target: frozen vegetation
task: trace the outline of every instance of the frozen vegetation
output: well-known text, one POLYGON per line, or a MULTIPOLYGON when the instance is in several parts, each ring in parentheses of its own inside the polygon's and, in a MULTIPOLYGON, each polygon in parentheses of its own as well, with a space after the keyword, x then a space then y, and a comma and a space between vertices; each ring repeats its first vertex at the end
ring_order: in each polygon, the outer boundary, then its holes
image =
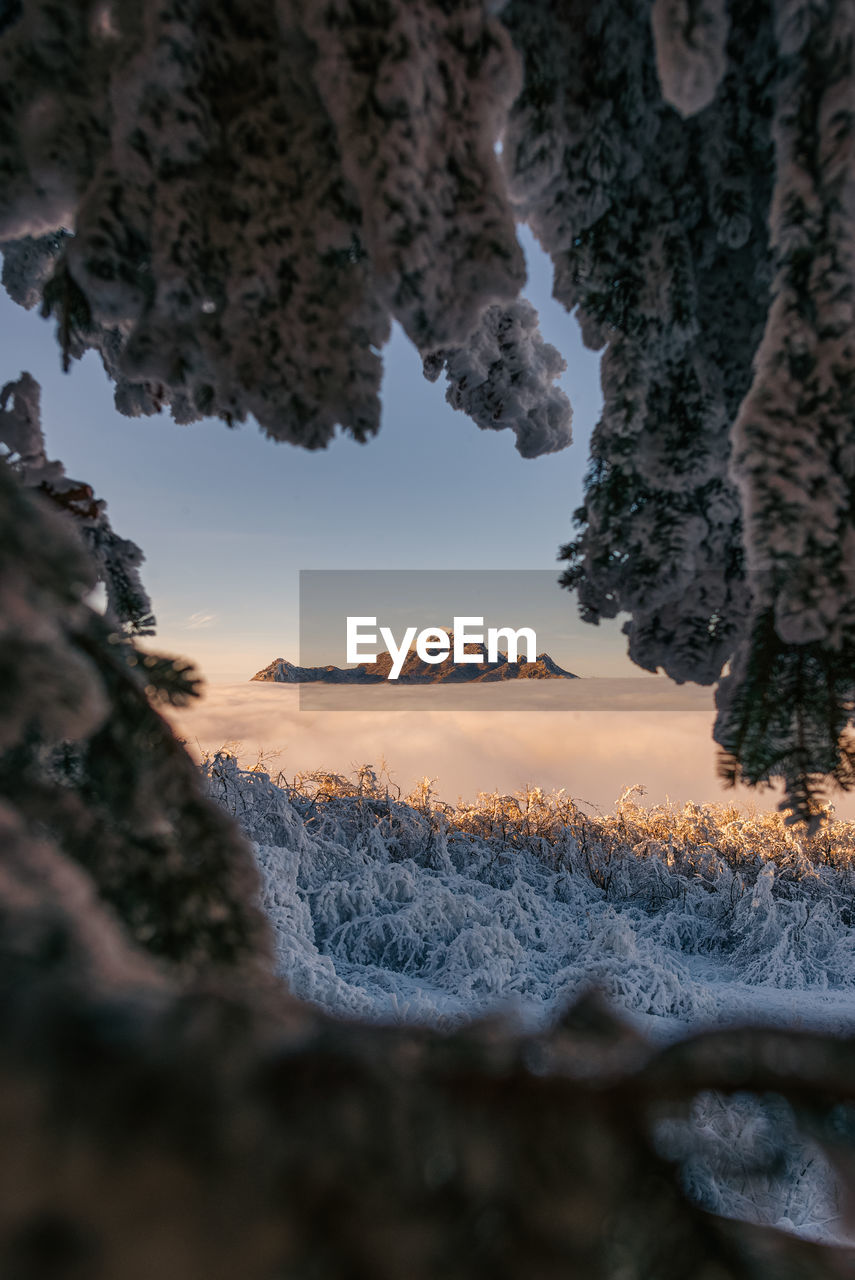
MULTIPOLYGON (((245 771, 230 755, 218 754, 204 765, 212 793, 241 822, 255 843, 264 881, 264 905, 275 926, 278 968, 298 995, 348 1017, 425 1021, 443 1027, 497 1008, 529 1025, 547 1023, 582 990, 595 983, 641 1030, 661 1040, 707 1024, 749 1019, 852 1033, 855 1022, 855 824, 830 821, 816 836, 802 836, 774 813, 750 817, 725 806, 644 809, 638 791, 625 793, 610 816, 588 815, 562 793, 548 795, 533 787, 513 796, 483 794, 474 804, 443 805, 427 782, 404 798, 366 766, 352 780, 320 772, 275 782, 262 767, 245 771)), ((827 1161, 797 1134, 790 1110, 779 1100, 696 1098, 691 1119, 667 1118, 659 1129, 664 1150, 682 1161, 687 1187, 709 1208, 827 1238, 839 1235, 837 1192, 827 1161)))

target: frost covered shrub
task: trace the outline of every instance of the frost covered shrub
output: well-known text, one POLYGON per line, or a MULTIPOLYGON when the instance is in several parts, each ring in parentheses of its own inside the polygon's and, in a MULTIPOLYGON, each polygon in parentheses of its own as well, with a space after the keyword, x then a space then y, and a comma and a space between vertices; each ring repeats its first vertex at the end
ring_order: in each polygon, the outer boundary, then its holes
MULTIPOLYGON (((589 815, 563 794, 530 787, 510 796, 494 793, 454 806, 439 801, 427 779, 406 797, 368 765, 349 778, 321 771, 273 781, 263 766, 243 770, 235 757, 221 753, 203 764, 209 787, 253 836, 263 878, 262 903, 275 928, 277 968, 297 994, 327 1009, 375 1020, 453 1027, 499 1005, 525 1024, 549 1028, 571 1002, 592 985, 657 1038, 750 1013, 775 1021, 815 1017, 838 1030, 855 1031, 855 935, 850 916, 855 825, 830 821, 821 837, 799 839, 777 813, 746 816, 727 806, 642 807, 637 788, 624 794, 611 815, 589 815)), ((696 1096, 686 1117, 671 1114, 656 1128, 661 1151, 679 1164, 686 1192, 706 1210, 832 1240, 841 1234, 839 1185, 825 1155, 797 1132, 792 1113, 781 1100, 707 1093, 696 1096)))
POLYGON ((853 916, 855 825, 831 821, 820 836, 797 836, 777 813, 746 816, 727 806, 642 807, 635 791, 624 794, 611 815, 589 815, 566 796, 530 787, 513 795, 481 794, 475 802, 449 805, 436 798, 427 779, 408 797, 366 765, 352 779, 324 772, 273 781, 264 768, 242 769, 235 757, 220 753, 203 765, 210 790, 256 840, 265 880, 265 903, 277 930, 279 966, 301 993, 345 1009, 446 1020, 461 1018, 498 1000, 515 1002, 523 1017, 546 1018, 586 985, 597 984, 621 1006, 658 1024, 726 1016, 718 984, 726 977, 762 1007, 761 989, 841 993, 855 989, 855 922, 853 916), (715 967, 714 977, 697 970, 695 962, 715 967))

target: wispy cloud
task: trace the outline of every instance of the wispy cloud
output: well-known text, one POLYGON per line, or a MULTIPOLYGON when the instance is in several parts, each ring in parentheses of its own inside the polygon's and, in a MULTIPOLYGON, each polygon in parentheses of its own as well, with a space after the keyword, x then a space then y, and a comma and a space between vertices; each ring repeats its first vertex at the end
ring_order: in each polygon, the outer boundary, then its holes
POLYGON ((187 618, 184 629, 189 630, 199 630, 209 627, 216 619, 217 615, 200 612, 195 612, 187 618))

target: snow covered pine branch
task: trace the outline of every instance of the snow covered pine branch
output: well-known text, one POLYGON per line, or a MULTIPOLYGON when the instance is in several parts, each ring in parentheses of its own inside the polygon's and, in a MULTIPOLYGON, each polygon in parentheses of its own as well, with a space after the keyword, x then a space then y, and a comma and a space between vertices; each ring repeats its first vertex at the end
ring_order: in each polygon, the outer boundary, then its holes
POLYGON ((72 515, 90 553, 98 566, 100 580, 106 589, 108 618, 132 634, 153 635, 154 621, 151 603, 140 577, 139 568, 144 558, 142 551, 136 544, 115 534, 106 513, 106 502, 96 498, 90 485, 68 478, 62 463, 47 458, 41 420, 39 386, 27 372, 16 381, 8 383, 0 390, 0 447, 5 448, 5 458, 27 487, 35 489, 49 498, 54 505, 72 515))

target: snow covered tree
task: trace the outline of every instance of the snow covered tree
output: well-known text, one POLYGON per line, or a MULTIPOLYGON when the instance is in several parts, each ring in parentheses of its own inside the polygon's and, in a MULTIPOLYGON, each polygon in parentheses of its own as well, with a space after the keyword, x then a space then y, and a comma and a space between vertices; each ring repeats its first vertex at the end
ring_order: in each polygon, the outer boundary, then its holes
POLYGON ((148 614, 148 602, 136 572, 140 554, 134 544, 116 537, 89 487, 67 479, 61 464, 44 459, 36 383, 27 375, 1 393, 12 406, 0 413, 0 439, 12 453, 0 463, 0 683, 4 692, 0 720, 0 807, 21 834, 53 841, 54 858, 87 871, 102 901, 122 922, 131 938, 177 969, 195 973, 206 967, 264 969, 268 951, 267 929, 254 897, 257 872, 250 849, 219 808, 205 796, 192 761, 156 708, 157 701, 180 704, 195 694, 197 683, 188 665, 136 649, 134 639, 141 614, 148 614), (107 581, 108 609, 102 616, 85 600, 100 575, 107 581))
POLYGON ((742 403, 732 432, 733 470, 742 495, 747 563, 752 587, 751 631, 738 647, 731 675, 722 683, 717 738, 728 751, 727 767, 753 781, 783 775, 800 812, 810 812, 822 774, 831 774, 847 789, 855 785, 855 747, 849 727, 855 702, 855 51, 855 4, 818 5, 779 3, 775 13, 779 67, 774 124, 776 181, 769 223, 775 271, 764 335, 755 357, 753 383, 742 403))
POLYGON ((577 516, 583 532, 563 553, 572 563, 564 582, 577 589, 583 615, 593 622, 627 610, 630 654, 641 666, 709 684, 718 677, 744 625, 748 605, 737 494, 728 476, 729 426, 750 383, 752 353, 760 336, 767 303, 766 209, 772 185, 766 108, 775 52, 765 6, 745 6, 736 40, 743 64, 728 71, 715 104, 696 118, 684 121, 663 98, 656 72, 650 16, 645 7, 629 3, 548 7, 511 6, 507 20, 518 23, 531 59, 525 90, 513 109, 505 149, 522 210, 555 262, 555 296, 578 315, 588 344, 605 348, 602 372, 605 412, 594 434, 585 505, 577 516), (573 39, 580 55, 568 60, 557 53, 573 39))
POLYGON ((852 4, 836 3, 711 3, 534 5, 508 4, 502 15, 526 60, 523 91, 512 108, 504 149, 516 204, 554 260, 556 297, 577 314, 589 345, 603 347, 604 413, 595 433, 579 536, 562 551, 571 564, 563 581, 577 590, 583 614, 590 622, 628 611, 629 654, 644 668, 710 684, 732 663, 720 691, 717 731, 726 778, 754 783, 783 778, 795 816, 811 819, 821 808, 822 780, 829 775, 848 788, 855 782, 855 760, 847 731, 855 693, 851 632, 853 519, 851 469, 855 367, 853 336, 853 234, 855 230, 855 77, 852 4))
POLYGON ((590 622, 626 611, 631 658, 680 680, 716 683, 729 662, 716 732, 730 777, 784 779, 800 815, 810 816, 820 777, 855 778, 844 731, 850 715, 851 511, 853 72, 851 0, 511 0, 507 3, 380 0, 302 5, 295 0, 178 0, 136 6, 127 0, 21 1, 0 14, 0 227, 6 288, 17 301, 55 316, 66 362, 92 347, 101 353, 123 413, 151 413, 168 404, 178 422, 216 413, 230 422, 252 415, 272 438, 322 448, 339 425, 362 441, 378 429, 381 350, 396 319, 421 352, 427 377, 448 376, 450 401, 484 427, 510 427, 527 457, 568 443, 571 407, 554 382, 563 365, 518 294, 525 274, 513 223, 527 220, 555 265, 555 293, 603 355, 604 408, 565 578, 590 622), (772 726, 764 706, 781 701, 783 670, 800 669, 789 711, 772 726))

